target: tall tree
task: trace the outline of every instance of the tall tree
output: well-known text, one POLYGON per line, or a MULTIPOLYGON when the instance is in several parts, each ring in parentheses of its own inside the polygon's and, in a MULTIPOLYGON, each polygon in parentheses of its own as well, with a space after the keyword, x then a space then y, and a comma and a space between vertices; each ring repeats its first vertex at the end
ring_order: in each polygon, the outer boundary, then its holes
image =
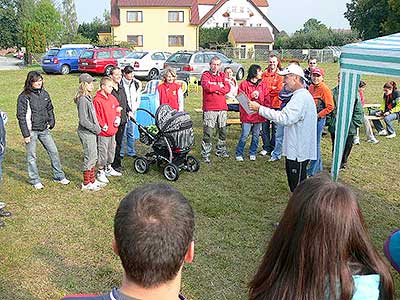
POLYGON ((57 42, 60 42, 61 38, 62 29, 61 16, 59 12, 56 8, 52 0, 40 0, 36 3, 33 21, 39 24, 46 38, 47 46, 57 42))
POLYGON ((0 33, 1 31, 0 40, 0 48, 6 48, 15 46, 19 46, 21 43, 20 37, 18 29, 19 25, 18 12, 18 5, 17 0, 0 0, 0 33))
POLYGON ((400 1, 398 0, 390 0, 388 1, 390 12, 391 13, 387 16, 387 20, 383 23, 383 29, 386 34, 397 33, 395 32, 400 32, 400 1))
POLYGON ((78 25, 76 9, 74 0, 63 0, 62 3, 62 17, 64 29, 63 36, 63 41, 67 43, 71 43, 76 35, 78 30, 78 25))

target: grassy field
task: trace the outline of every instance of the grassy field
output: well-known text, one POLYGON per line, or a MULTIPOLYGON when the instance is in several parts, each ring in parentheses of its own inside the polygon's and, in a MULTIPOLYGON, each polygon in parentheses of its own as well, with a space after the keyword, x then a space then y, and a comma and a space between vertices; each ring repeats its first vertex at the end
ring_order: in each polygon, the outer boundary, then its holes
MULTIPOLYGON (((145 175, 137 175, 133 169, 133 162, 130 158, 123 161, 125 171, 123 177, 114 180, 99 193, 80 192, 82 151, 76 131, 77 123, 77 111, 72 99, 78 82, 78 74, 45 76, 45 86, 52 98, 55 108, 56 126, 52 133, 58 147, 65 172, 72 183, 64 188, 52 182, 50 163, 42 147, 38 147, 38 165, 45 189, 40 191, 34 191, 27 181, 24 143, 15 117, 17 96, 22 89, 27 70, 0 72, 0 108, 9 113, 8 132, 8 148, 3 166, 4 174, 1 199, 8 203, 8 207, 14 214, 12 218, 6 220, 7 226, 0 230, 0 299, 58 299, 68 293, 86 293, 105 292, 120 284, 122 270, 117 257, 113 255, 111 247, 113 218, 120 199, 130 190, 144 183, 165 181, 160 171, 155 168, 145 175)), ((283 160, 269 164, 266 158, 260 157, 254 162, 247 160, 239 164, 232 158, 222 159, 214 158, 210 165, 202 164, 199 173, 182 173, 178 181, 173 183, 190 201, 196 213, 196 254, 194 262, 184 267, 183 292, 190 299, 212 300, 223 299, 246 299, 247 285, 273 232, 272 223, 278 221, 288 201, 288 191, 283 160)), ((349 185, 356 191, 374 244, 381 251, 383 241, 391 230, 400 225, 400 201, 397 190, 400 184, 398 156, 400 152, 399 136, 391 141, 381 137, 379 145, 366 144, 364 130, 361 131, 362 144, 354 147, 349 160, 349 168, 340 174, 340 180, 349 185)), ((201 115, 193 110, 201 107, 201 94, 192 94, 186 100, 186 107, 193 119, 197 144, 192 153, 200 159, 201 115)), ((391 78, 367 76, 362 78, 367 82, 366 98, 368 103, 376 103, 381 99, 383 83, 391 78)), ((234 154, 240 130, 238 126, 233 126, 228 132, 228 145, 230 153, 234 154)), ((336 84, 337 64, 321 65, 327 70, 326 81, 331 88, 336 84)), ((322 143, 324 167, 329 170, 331 149, 329 136, 325 136, 322 143)), ((397 294, 400 294, 400 277, 394 274, 397 294)), ((138 153, 144 153, 147 148, 137 143, 138 153)), ((394 127, 400 132, 398 122, 394 127)))

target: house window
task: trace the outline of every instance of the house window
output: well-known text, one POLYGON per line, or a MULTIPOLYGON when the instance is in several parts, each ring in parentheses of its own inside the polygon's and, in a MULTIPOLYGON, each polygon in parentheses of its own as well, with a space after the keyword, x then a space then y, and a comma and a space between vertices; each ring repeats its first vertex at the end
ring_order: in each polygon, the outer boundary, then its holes
POLYGON ((258 22, 257 27, 261 27, 262 25, 263 24, 259 23, 258 22))
POLYGON ((183 47, 184 45, 184 36, 182 35, 169 35, 168 38, 168 45, 171 47, 183 47))
POLYGON ((223 28, 228 28, 228 23, 226 22, 223 23, 223 28))
POLYGON ((136 47, 143 47, 143 35, 128 35, 127 38, 127 42, 131 44, 136 47))
POLYGON ((219 23, 217 21, 215 24, 216 27, 219 27, 219 23))
POLYGON ((168 11, 168 22, 184 22, 184 12, 182 11, 168 11))
POLYGON ((143 12, 141 11, 127 11, 127 22, 143 22, 143 12))

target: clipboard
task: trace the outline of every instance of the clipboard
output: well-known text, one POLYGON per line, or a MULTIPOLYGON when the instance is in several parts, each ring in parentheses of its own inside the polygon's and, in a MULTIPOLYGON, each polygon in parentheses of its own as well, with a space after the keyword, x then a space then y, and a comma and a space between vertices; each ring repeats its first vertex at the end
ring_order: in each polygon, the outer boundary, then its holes
POLYGON ((246 112, 246 113, 251 115, 252 114, 256 113, 256 111, 250 109, 249 106, 249 99, 245 93, 243 92, 236 97, 239 103, 246 112))

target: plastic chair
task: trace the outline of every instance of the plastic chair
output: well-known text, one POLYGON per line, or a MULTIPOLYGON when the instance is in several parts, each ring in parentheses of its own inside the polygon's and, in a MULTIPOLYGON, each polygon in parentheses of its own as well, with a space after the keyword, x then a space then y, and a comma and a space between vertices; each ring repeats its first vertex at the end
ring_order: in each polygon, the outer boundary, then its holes
POLYGON ((144 90, 144 94, 155 94, 158 86, 162 81, 160 80, 150 80, 146 85, 144 90))
POLYGON ((185 96, 185 92, 186 93, 188 89, 188 85, 186 81, 180 80, 176 80, 175 82, 180 85, 183 93, 185 96))
POLYGON ((199 90, 199 80, 195 77, 189 77, 188 84, 188 90, 189 92, 192 91, 198 92, 199 90))

